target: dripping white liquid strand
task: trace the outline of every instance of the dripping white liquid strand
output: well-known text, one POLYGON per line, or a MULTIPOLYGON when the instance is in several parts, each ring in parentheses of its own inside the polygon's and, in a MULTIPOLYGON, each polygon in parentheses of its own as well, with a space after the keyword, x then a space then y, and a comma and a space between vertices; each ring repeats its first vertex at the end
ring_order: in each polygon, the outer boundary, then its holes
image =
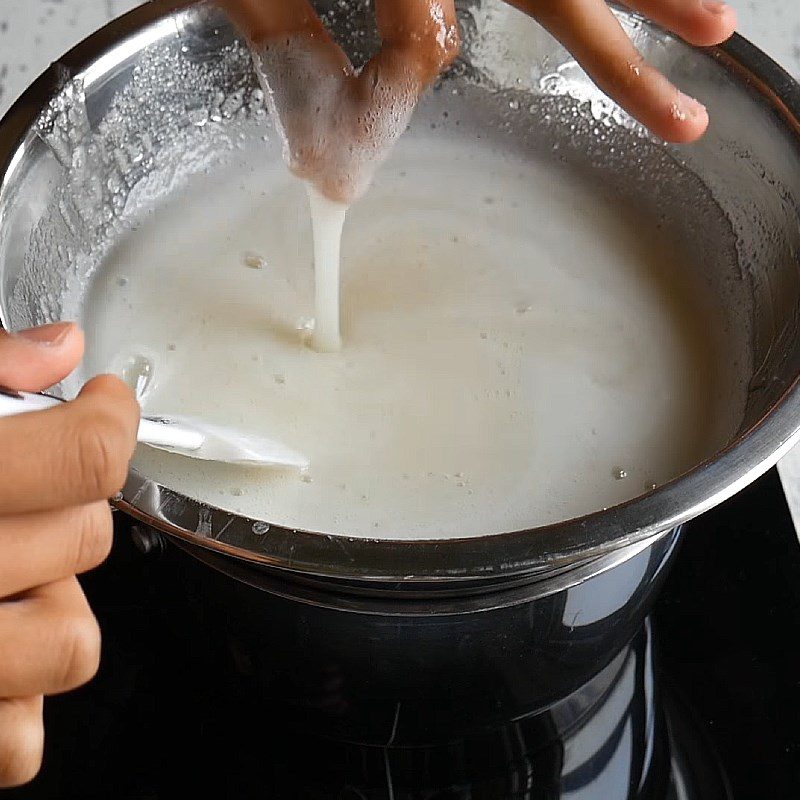
POLYGON ((341 238, 347 210, 346 205, 329 200, 310 184, 306 184, 311 215, 314 244, 315 294, 315 321, 312 341, 314 349, 323 353, 335 352, 341 349, 340 317, 340 258, 341 238))
POLYGON ((254 65, 265 95, 272 119, 283 143, 283 157, 289 169, 306 182, 312 221, 316 278, 313 348, 319 352, 337 352, 341 347, 339 316, 339 257, 342 232, 347 206, 328 199, 318 187, 326 187, 333 196, 357 198, 366 191, 377 168, 385 159, 409 122, 414 107, 415 83, 409 75, 396 75, 390 80, 378 73, 371 88, 374 106, 364 105, 358 94, 345 89, 346 82, 356 79, 351 68, 332 67, 330 50, 311 37, 301 34, 277 39, 253 48, 254 65), (354 132, 353 121, 360 132, 354 132))

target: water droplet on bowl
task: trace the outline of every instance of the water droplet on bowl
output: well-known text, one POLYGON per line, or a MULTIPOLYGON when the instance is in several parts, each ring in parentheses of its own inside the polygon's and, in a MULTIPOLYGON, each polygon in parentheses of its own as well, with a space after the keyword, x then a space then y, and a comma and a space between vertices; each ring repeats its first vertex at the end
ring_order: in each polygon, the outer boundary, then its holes
POLYGON ((134 392, 137 398, 141 401, 151 387, 153 378, 154 368, 153 362, 145 356, 139 353, 126 357, 115 371, 121 378, 134 392))

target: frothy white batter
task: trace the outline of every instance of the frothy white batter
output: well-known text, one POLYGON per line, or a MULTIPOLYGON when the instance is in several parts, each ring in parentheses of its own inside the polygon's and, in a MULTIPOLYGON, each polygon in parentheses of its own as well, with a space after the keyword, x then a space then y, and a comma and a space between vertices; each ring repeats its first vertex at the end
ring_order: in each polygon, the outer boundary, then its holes
MULTIPOLYGON (((656 229, 598 189, 543 163, 517 161, 480 146, 404 137, 365 199, 350 209, 342 247, 342 346, 339 352, 318 352, 308 346, 304 320, 316 315, 312 241, 305 191, 280 163, 265 165, 258 150, 218 176, 199 178, 185 193, 145 217, 102 267, 85 302, 83 321, 88 333, 86 374, 112 370, 141 373, 141 355, 151 364, 144 406, 149 413, 187 413, 272 436, 311 456, 308 475, 210 464, 142 449, 136 463, 149 476, 181 492, 238 513, 286 526, 366 537, 421 538, 475 535, 527 528, 582 514, 631 498, 691 467, 730 436, 732 420, 716 413, 740 387, 719 365, 715 332, 722 326, 715 307, 691 280, 692 269, 656 229)), ((332 317, 316 329, 330 345, 336 336, 332 317)))

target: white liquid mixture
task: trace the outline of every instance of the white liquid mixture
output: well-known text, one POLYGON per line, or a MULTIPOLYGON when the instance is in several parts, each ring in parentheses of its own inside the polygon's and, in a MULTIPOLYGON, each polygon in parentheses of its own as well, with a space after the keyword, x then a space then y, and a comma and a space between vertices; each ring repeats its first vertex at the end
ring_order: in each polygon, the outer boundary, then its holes
MULTIPOLYGON (((315 293, 309 213, 303 187, 278 162, 267 165, 257 149, 216 176, 197 178, 185 193, 146 215, 100 269, 87 297, 82 320, 88 335, 86 375, 111 370, 141 375, 144 356, 150 373, 144 404, 149 413, 186 413, 273 437, 311 457, 309 474, 209 464, 142 448, 135 463, 151 478, 193 497, 237 513, 291 527, 368 537, 421 538, 477 535, 531 527, 590 512, 630 498, 692 466, 728 438, 737 421, 729 397, 741 389, 717 358, 718 311, 691 279, 692 270, 654 228, 598 189, 543 163, 518 161, 479 145, 404 137, 365 198, 350 209, 342 245, 342 350, 321 353, 308 346, 308 319, 314 316, 315 293)), ((338 334, 332 315, 317 320, 317 349, 333 350, 338 334)))

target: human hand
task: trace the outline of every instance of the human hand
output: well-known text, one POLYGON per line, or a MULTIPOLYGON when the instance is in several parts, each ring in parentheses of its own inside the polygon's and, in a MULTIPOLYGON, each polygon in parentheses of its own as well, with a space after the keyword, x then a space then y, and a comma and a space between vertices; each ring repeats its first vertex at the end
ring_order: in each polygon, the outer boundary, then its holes
MULTIPOLYGON (((118 379, 106 376, 90 381, 75 401, 51 410, 0 419, 0 787, 19 785, 32 779, 40 768, 43 746, 43 696, 69 691, 93 678, 99 664, 100 640, 99 629, 75 576, 100 564, 110 551, 112 532, 111 512, 107 500, 122 488, 136 440, 140 407, 130 390, 118 379)), ((60 381, 75 368, 83 353, 83 335, 74 324, 62 323, 12 335, 0 331, 0 386, 35 392, 60 381)))
POLYGON ((287 163, 295 174, 308 181, 331 200, 349 203, 365 191, 378 164, 385 158, 395 140, 404 132, 420 94, 457 56, 459 45, 458 28, 453 0, 376 0, 376 15, 382 42, 381 50, 358 72, 325 28, 308 0, 217 0, 250 39, 261 78, 267 90, 283 134, 287 163))
MULTIPOLYGON (((251 40, 287 143, 287 159, 293 172, 315 184, 330 199, 349 202, 365 190, 375 168, 405 128, 420 94, 457 55, 459 43, 454 0, 376 0, 376 15, 383 44, 380 52, 358 74, 341 49, 337 46, 307 0, 217 0, 251 40)), ((599 87, 629 113, 667 141, 692 142, 704 134, 709 122, 706 108, 683 93, 643 59, 604 0, 508 0, 513 5, 536 19, 569 49, 599 87)), ((736 28, 735 10, 717 0, 628 0, 627 5, 696 45, 714 45, 727 39, 736 28)))
MULTIPOLYGON (((699 139, 708 127, 709 119, 705 107, 696 100, 683 94, 656 69, 645 62, 604 0, 506 0, 533 17, 569 50, 600 89, 654 133, 667 141, 685 143, 699 139)), ((737 19, 735 10, 720 0, 625 0, 626 5, 697 46, 711 46, 727 40, 735 31, 737 19)))

